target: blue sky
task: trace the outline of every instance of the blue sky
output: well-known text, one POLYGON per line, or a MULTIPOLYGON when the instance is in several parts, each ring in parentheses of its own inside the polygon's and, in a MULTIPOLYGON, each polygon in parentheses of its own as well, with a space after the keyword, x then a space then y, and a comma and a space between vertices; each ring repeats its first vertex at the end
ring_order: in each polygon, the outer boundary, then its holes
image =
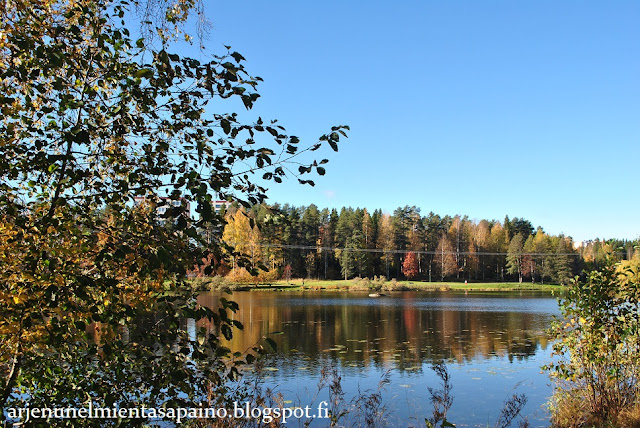
POLYGON ((327 149, 318 156, 330 158, 325 177, 316 177, 316 188, 302 187, 295 181, 270 187, 270 201, 324 207, 359 206, 391 212, 399 206, 416 205, 426 213, 467 215, 473 219, 503 219, 505 215, 523 217, 553 234, 564 233, 578 241, 593 238, 637 238, 640 234, 639 160, 640 146, 640 2, 552 1, 410 1, 399 2, 351 1, 274 1, 215 2, 206 10, 213 25, 206 47, 219 52, 226 43, 247 57, 246 68, 266 81, 258 87, 262 97, 249 117, 277 118, 290 132, 311 143, 333 125, 348 124, 352 129, 336 154, 327 149))

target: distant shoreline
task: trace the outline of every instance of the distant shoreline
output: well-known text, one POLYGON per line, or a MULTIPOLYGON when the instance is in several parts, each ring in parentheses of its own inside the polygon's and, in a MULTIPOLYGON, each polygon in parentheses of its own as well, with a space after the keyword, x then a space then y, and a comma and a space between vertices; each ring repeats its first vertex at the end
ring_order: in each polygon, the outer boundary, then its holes
POLYGON ((523 282, 472 282, 468 283, 460 282, 436 282, 414 281, 377 281, 365 279, 341 280, 311 280, 293 279, 289 281, 277 281, 272 283, 256 284, 221 284, 219 288, 227 288, 237 291, 342 291, 367 292, 416 291, 477 291, 490 292, 521 291, 565 292, 566 287, 560 285, 523 282))

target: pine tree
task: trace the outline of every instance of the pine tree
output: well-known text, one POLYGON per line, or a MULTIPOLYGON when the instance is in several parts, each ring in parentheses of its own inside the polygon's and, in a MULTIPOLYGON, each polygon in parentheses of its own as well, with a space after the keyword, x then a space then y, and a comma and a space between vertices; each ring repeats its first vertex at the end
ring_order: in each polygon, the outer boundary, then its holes
POLYGON ((537 264, 535 256, 532 256, 531 253, 535 253, 534 235, 529 235, 526 240, 523 247, 523 252, 525 253, 523 256, 523 276, 530 278, 532 283, 534 283, 536 278, 537 270, 537 264))
MULTIPOLYGON (((368 211, 364 208, 363 212, 362 225, 363 243, 363 247, 367 249, 375 248, 375 238, 374 234, 375 230, 373 220, 368 211)), ((365 252, 363 254, 363 274, 368 277, 372 277, 374 273, 373 258, 374 258, 373 253, 365 252)))
POLYGON ((344 249, 340 251, 339 259, 340 261, 342 274, 345 280, 347 279, 361 274, 363 270, 365 259, 364 260, 363 244, 364 240, 362 234, 359 230, 354 230, 352 235, 348 238, 344 249))
POLYGON ((561 235, 558 239, 558 242, 556 248, 556 253, 553 262, 554 278, 559 284, 564 285, 568 284, 570 279, 571 279, 572 273, 570 256, 568 254, 570 250, 570 247, 567 242, 565 237, 561 235))

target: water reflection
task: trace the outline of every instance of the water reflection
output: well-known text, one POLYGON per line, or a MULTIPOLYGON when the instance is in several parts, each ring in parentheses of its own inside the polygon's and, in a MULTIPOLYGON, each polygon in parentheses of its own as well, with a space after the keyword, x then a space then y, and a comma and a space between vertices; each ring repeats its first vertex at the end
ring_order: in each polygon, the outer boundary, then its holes
MULTIPOLYGON (((293 355, 299 358, 303 355, 311 360, 322 358, 328 354, 347 366, 373 364, 381 366, 390 363, 398 370, 412 370, 426 363, 441 359, 462 363, 499 356, 512 360, 525 360, 534 355, 538 349, 546 349, 548 339, 544 332, 557 310, 555 300, 548 295, 537 293, 479 294, 398 292, 382 298, 369 298, 366 294, 330 292, 317 293, 301 292, 237 292, 232 297, 241 307, 235 318, 244 324, 244 331, 236 333, 229 345, 234 351, 243 351, 255 345, 265 334, 279 332, 285 333, 270 336, 278 343, 278 354, 283 358, 293 355)), ((216 308, 220 294, 207 293, 200 296, 199 303, 216 308)))
MULTIPOLYGON (((278 345, 278 352, 266 359, 266 370, 259 376, 290 400, 305 405, 314 400, 322 366, 338 367, 342 375, 342 385, 348 397, 355 397, 359 391, 374 390, 383 374, 390 370, 391 382, 384 391, 384 403, 389 411, 389 426, 424 426, 424 417, 430 415, 431 403, 427 387, 437 387, 439 381, 429 367, 435 360, 445 359, 452 378, 454 403, 450 413, 451 419, 460 426, 492 426, 505 400, 515 392, 527 394, 529 401, 522 412, 533 426, 548 426, 549 414, 544 405, 552 391, 548 378, 539 368, 550 359, 550 344, 545 333, 558 309, 555 298, 548 294, 532 292, 514 293, 398 292, 382 298, 369 298, 367 293, 326 292, 238 292, 230 297, 239 304, 240 311, 233 316, 244 324, 244 331, 236 333, 227 345, 234 351, 246 351, 269 332, 278 345)), ((199 303, 216 309, 221 294, 205 293, 199 297, 199 303)), ((199 321, 197 327, 210 327, 199 321)))

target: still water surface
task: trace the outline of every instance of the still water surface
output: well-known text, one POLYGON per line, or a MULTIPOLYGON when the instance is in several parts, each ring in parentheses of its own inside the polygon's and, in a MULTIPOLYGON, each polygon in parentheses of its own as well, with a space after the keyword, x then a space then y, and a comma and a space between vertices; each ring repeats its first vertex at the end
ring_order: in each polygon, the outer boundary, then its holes
MULTIPOLYGON (((397 292, 381 298, 371 298, 365 293, 343 292, 258 292, 235 292, 231 297, 240 305, 240 311, 233 317, 244 324, 244 331, 236 333, 228 345, 235 351, 245 351, 267 334, 278 343, 278 351, 268 358, 262 376, 266 385, 275 387, 287 401, 304 406, 312 401, 323 367, 330 365, 339 368, 347 401, 360 391, 375 390, 385 372, 389 372, 391 382, 383 391, 383 403, 387 409, 386 418, 390 426, 424 426, 424 418, 430 416, 432 409, 427 387, 439 388, 439 381, 430 367, 435 361, 444 360, 451 376, 454 399, 448 418, 458 426, 493 426, 505 399, 516 393, 525 393, 529 400, 523 412, 533 426, 548 426, 548 413, 543 407, 552 390, 551 383, 539 367, 550 360, 551 346, 545 333, 553 317, 559 313, 556 299, 549 294, 536 292, 483 293, 445 292, 397 292)), ((206 293, 200 296, 200 303, 216 308, 220 293, 206 293)), ((325 389, 316 400, 328 398, 325 389)))

